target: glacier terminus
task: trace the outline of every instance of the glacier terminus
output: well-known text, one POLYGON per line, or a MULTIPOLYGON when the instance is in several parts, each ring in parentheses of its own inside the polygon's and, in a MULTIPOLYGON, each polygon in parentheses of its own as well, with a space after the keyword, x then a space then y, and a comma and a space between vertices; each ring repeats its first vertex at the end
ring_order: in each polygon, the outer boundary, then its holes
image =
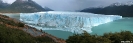
POLYGON ((32 27, 34 27, 40 30, 40 29, 45 30, 55 30, 68 31, 74 33, 82 33, 84 31, 88 32, 89 33, 93 32, 91 30, 91 28, 93 28, 94 26, 98 26, 98 25, 114 21, 115 20, 123 19, 122 18, 122 16, 116 15, 110 15, 96 14, 91 13, 77 12, 72 12, 58 11, 45 11, 47 12, 42 12, 28 13, 20 13, 20 21, 21 21, 32 27))

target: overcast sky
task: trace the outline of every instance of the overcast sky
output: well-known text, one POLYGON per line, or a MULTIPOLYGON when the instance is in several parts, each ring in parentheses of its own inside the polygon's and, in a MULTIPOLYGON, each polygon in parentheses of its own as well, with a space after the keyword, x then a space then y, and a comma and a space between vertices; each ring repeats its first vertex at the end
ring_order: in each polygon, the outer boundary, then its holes
MULTIPOLYGON (((41 5, 42 7, 46 6, 54 10, 63 11, 70 11, 79 10, 91 7, 103 6, 107 6, 113 3, 119 2, 120 3, 127 3, 125 2, 133 1, 133 0, 32 0, 34 1, 41 5)), ((11 3, 15 1, 16 0, 2 0, 5 2, 11 3)))

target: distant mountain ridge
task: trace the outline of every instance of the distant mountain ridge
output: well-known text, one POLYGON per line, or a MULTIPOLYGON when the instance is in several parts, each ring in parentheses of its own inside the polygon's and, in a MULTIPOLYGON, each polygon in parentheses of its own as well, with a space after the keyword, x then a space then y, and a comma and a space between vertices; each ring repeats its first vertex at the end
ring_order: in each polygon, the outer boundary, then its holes
POLYGON ((45 11, 55 11, 47 7, 44 7, 45 11))
POLYGON ((126 4, 128 3, 124 4, 116 3, 112 4, 109 6, 102 8, 87 8, 80 11, 81 12, 87 12, 99 14, 112 15, 120 15, 124 17, 133 17, 133 3, 131 1, 130 3, 126 4))
MULTIPOLYGON (((11 5, 5 7, 3 8, 5 9, 1 8, 1 4, 0 6, 1 10, 0 8, 0 12, 9 13, 30 13, 35 12, 46 11, 44 8, 35 2, 31 0, 16 0, 16 1, 11 4, 11 5)), ((51 10, 53 9, 48 9, 51 10)))
POLYGON ((11 4, 5 3, 1 0, 0 1, 0 9, 6 8, 6 7, 10 5, 11 4))
POLYGON ((119 2, 111 4, 110 6, 114 6, 112 5, 117 6, 128 5, 129 6, 133 5, 133 2, 131 1, 129 1, 125 3, 121 3, 119 2))

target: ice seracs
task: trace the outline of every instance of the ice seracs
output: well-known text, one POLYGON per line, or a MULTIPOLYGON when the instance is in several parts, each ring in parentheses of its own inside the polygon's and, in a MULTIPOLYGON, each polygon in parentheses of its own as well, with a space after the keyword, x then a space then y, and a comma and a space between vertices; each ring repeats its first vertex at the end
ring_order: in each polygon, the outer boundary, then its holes
POLYGON ((22 22, 27 23, 27 25, 34 27, 38 29, 47 30, 56 30, 69 31, 75 33, 73 32, 78 33, 83 33, 81 32, 86 31, 90 33, 91 31, 92 33, 91 29, 92 27, 97 26, 101 24, 107 23, 115 20, 122 19, 122 16, 114 15, 109 15, 95 14, 90 13, 78 12, 70 12, 56 11, 46 11, 48 12, 43 12, 29 13, 20 13, 20 21, 24 21, 22 22))

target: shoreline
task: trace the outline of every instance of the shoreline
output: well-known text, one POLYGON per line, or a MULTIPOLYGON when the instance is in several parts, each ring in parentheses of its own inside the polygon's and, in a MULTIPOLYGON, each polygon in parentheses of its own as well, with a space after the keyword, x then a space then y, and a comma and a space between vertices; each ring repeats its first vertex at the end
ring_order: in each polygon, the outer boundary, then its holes
MULTIPOLYGON (((25 28, 28 29, 32 29, 36 35, 37 35, 37 31, 41 32, 43 34, 38 35, 38 36, 34 36, 34 34, 29 34, 35 37, 45 37, 45 36, 49 37, 54 40, 54 41, 58 43, 58 42, 60 43, 60 42, 61 40, 61 42, 62 43, 66 42, 65 41, 64 39, 58 38, 54 36, 52 36, 52 35, 47 33, 42 30, 39 30, 33 27, 31 27, 27 25, 25 25, 25 28), (57 41, 59 40, 60 40, 60 41, 57 41)), ((29 32, 27 31, 26 31, 24 32, 29 32)))
MULTIPOLYGON (((27 33, 28 34, 29 34, 34 37, 48 37, 55 41, 55 42, 60 43, 66 43, 64 39, 58 38, 52 35, 40 30, 37 30, 36 28, 28 26, 29 25, 25 25, 23 22, 24 26, 25 27, 18 27, 6 24, 8 25, 5 26, 12 28, 19 29, 27 33)), ((0 17, 1 17, 8 20, 12 21, 16 23, 20 23, 18 22, 23 23, 19 20, 17 20, 13 18, 11 18, 8 16, 1 14, 0 13, 0 17), (3 17, 4 16, 6 17, 3 17)))

